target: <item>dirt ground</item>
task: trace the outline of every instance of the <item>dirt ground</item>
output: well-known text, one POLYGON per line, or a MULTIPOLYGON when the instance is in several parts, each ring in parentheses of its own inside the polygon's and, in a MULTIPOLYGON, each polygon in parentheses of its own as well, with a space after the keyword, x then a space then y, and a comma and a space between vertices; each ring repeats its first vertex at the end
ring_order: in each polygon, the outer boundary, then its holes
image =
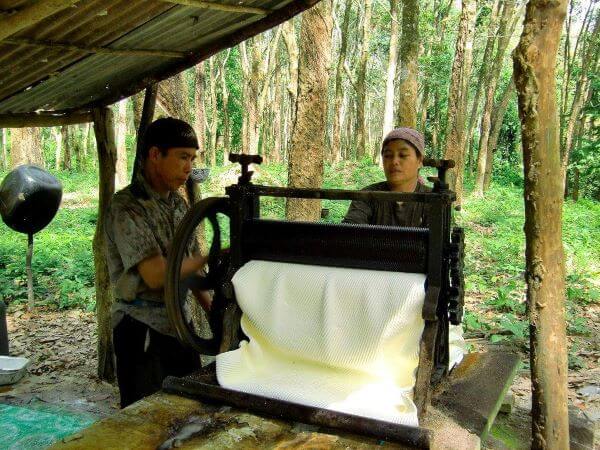
MULTIPOLYGON (((118 391, 115 386, 99 380, 96 375, 97 354, 96 347, 96 325, 94 313, 79 310, 55 311, 40 309, 30 312, 23 308, 12 305, 7 316, 11 356, 26 356, 31 362, 28 368, 28 375, 16 385, 0 387, 0 403, 22 406, 35 402, 42 402, 101 418, 108 416, 118 410, 118 391)), ((600 366, 598 362, 598 332, 584 348, 581 355, 586 367, 569 373, 569 391, 570 403, 595 421, 600 421, 600 366)), ((510 414, 499 414, 495 424, 502 436, 508 429, 515 440, 509 448, 528 448, 531 400, 531 390, 527 369, 522 369, 511 389, 516 404, 510 414)), ((473 349, 482 350, 487 345, 483 339, 470 339, 473 349)), ((492 438, 483 445, 488 448, 507 448, 497 440, 492 438)))
POLYGON ((118 389, 114 386, 97 378, 96 324, 94 314, 78 310, 52 311, 41 309, 29 312, 24 308, 11 308, 7 317, 9 337, 10 356, 22 356, 29 359, 28 376, 13 386, 0 386, 0 402, 19 406, 37 402, 47 403, 75 411, 88 413, 99 418, 107 416, 118 410, 118 389))

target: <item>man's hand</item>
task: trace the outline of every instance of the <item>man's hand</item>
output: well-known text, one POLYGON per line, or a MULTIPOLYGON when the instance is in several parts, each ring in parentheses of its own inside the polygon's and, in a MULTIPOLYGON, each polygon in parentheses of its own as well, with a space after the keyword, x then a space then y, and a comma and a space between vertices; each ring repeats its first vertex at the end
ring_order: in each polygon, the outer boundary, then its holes
MULTIPOLYGON (((157 255, 152 257, 147 258, 140 262, 137 266, 138 271, 144 282, 152 289, 159 289, 164 287, 166 278, 167 260, 161 255, 157 255)), ((197 255, 186 258, 182 261, 180 277, 184 278, 198 271, 203 268, 207 261, 207 258, 201 255, 197 255)))
POLYGON ((205 291, 197 289, 192 289, 192 293, 193 293, 198 302, 207 313, 211 312, 212 302, 212 296, 209 291, 205 291))

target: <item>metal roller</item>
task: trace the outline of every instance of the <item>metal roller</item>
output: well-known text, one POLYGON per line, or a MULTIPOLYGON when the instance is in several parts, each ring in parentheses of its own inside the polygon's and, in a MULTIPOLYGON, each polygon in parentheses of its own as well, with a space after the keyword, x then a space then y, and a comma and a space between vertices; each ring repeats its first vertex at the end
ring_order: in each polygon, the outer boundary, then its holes
POLYGON ((249 220, 243 224, 242 243, 243 253, 246 260, 262 260, 315 265, 401 272, 427 273, 428 229, 348 224, 333 224, 263 220, 249 220))

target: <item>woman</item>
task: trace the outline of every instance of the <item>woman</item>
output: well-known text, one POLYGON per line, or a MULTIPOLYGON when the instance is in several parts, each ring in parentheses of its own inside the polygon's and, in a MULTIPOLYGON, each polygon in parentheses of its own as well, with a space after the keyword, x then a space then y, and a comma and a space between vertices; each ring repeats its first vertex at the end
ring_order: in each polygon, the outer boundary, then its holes
MULTIPOLYGON (((423 164, 424 152, 424 139, 421 133, 411 128, 403 127, 392 130, 385 138, 382 144, 382 155, 383 165, 386 181, 370 185, 362 189, 367 191, 414 192, 427 192, 431 190, 423 184, 419 176, 419 171, 423 164)), ((427 221, 424 204, 412 202, 408 203, 399 202, 379 201, 366 202, 362 201, 353 201, 343 221, 347 223, 398 226, 409 227, 427 227, 427 221)))
MULTIPOLYGON (((414 192, 428 192, 432 190, 424 185, 419 176, 419 171, 423 164, 424 152, 424 139, 421 133, 411 128, 402 127, 392 130, 385 138, 382 144, 382 153, 383 165, 386 181, 370 185, 362 189, 367 191, 414 192)), ((413 202, 408 203, 383 201, 364 202, 360 201, 353 201, 343 221, 347 223, 412 227, 427 227, 427 219, 424 204, 413 202)), ((450 357, 449 368, 453 367, 461 361, 466 348, 461 325, 456 326, 450 325, 449 332, 450 357)))

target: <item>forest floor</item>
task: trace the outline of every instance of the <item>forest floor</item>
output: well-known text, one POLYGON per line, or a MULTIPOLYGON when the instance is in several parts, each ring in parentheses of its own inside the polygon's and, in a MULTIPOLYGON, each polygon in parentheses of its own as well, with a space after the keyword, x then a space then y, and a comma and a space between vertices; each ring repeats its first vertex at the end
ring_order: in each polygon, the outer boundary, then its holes
MULTIPOLYGON (((21 406, 52 405, 97 418, 106 417, 118 410, 118 392, 116 387, 97 378, 94 270, 91 244, 97 217, 96 174, 58 173, 64 188, 63 204, 54 221, 44 230, 36 235, 33 262, 36 308, 29 312, 25 306, 26 277, 23 263, 27 237, 11 232, 0 222, 0 299, 9 304, 8 321, 12 356, 25 356, 31 360, 27 377, 12 387, 0 387, 0 404, 21 406)), ((498 173, 485 199, 467 198, 462 211, 455 216, 457 224, 465 228, 467 245, 465 266, 466 296, 465 334, 471 350, 484 350, 496 345, 517 352, 522 356, 523 366, 512 387, 516 405, 511 415, 498 415, 489 448, 529 448, 531 393, 528 360, 528 325, 525 306, 524 259, 522 180, 517 173, 505 172, 498 173)), ((583 199, 578 202, 567 201, 564 208, 563 238, 567 276, 566 297, 566 313, 569 348, 569 404, 597 423, 600 419, 600 247, 600 203, 583 199)), ((383 177, 380 168, 360 163, 348 163, 342 167, 326 168, 324 187, 356 189, 379 180, 383 177)), ((204 193, 222 194, 223 186, 236 182, 237 168, 231 166, 214 170, 207 184, 202 187, 204 193)), ((286 182, 286 168, 282 166, 265 166, 256 171, 257 183, 283 186, 286 182)), ((271 199, 261 205, 261 212, 268 217, 282 217, 285 209, 282 199, 271 199)), ((330 209, 326 221, 337 222, 342 218, 348 204, 324 202, 323 207, 330 209)))

